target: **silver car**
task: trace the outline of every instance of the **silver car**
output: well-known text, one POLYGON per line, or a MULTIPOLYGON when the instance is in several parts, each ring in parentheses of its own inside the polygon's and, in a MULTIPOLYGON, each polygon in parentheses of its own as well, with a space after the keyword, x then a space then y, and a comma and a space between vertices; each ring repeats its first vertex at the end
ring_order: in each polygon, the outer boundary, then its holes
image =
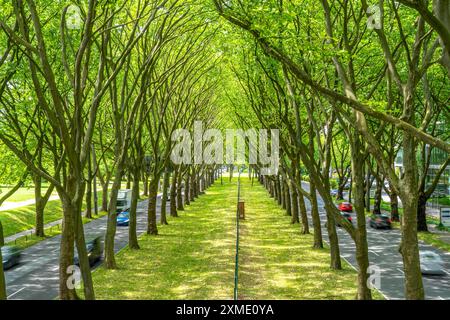
POLYGON ((427 275, 445 275, 444 267, 444 263, 441 257, 436 253, 432 251, 421 251, 420 254, 420 262, 421 270, 422 274, 427 275))

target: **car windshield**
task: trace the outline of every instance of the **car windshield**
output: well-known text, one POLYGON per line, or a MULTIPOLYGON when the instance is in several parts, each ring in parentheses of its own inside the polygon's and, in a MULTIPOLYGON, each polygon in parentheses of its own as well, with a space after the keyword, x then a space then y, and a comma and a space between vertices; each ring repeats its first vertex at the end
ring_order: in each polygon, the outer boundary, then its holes
POLYGON ((128 214, 126 213, 121 213, 117 216, 120 218, 128 218, 128 214))

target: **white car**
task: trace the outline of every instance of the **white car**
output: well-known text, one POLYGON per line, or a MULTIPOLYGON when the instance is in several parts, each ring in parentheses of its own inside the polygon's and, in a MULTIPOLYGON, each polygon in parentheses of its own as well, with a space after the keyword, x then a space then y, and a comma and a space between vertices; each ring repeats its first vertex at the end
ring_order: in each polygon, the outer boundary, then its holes
POLYGON ((436 253, 432 251, 421 251, 420 254, 420 262, 421 270, 422 274, 429 275, 443 275, 445 274, 444 267, 444 263, 441 257, 436 253))

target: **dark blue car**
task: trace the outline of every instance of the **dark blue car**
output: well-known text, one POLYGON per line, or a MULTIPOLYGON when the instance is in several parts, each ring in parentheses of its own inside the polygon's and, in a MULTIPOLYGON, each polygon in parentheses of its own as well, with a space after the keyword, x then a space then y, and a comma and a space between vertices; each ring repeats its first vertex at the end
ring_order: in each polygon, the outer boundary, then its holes
POLYGON ((129 209, 127 209, 118 214, 117 219, 117 226, 128 226, 129 224, 129 209))

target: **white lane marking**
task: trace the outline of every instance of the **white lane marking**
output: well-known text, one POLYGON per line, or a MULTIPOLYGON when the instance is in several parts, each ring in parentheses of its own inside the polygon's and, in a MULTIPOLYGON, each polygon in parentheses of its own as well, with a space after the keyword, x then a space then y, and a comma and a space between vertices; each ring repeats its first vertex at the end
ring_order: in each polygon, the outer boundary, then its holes
POLYGON ((7 297, 7 299, 8 299, 20 292, 26 288, 24 287, 22 287, 22 288, 12 294, 7 297))
POLYGON ((379 254, 372 250, 370 250, 368 251, 376 255, 377 256, 379 256, 379 254))
POLYGON ((402 269, 398 268, 396 269, 401 272, 403 275, 404 273, 404 271, 402 269))

